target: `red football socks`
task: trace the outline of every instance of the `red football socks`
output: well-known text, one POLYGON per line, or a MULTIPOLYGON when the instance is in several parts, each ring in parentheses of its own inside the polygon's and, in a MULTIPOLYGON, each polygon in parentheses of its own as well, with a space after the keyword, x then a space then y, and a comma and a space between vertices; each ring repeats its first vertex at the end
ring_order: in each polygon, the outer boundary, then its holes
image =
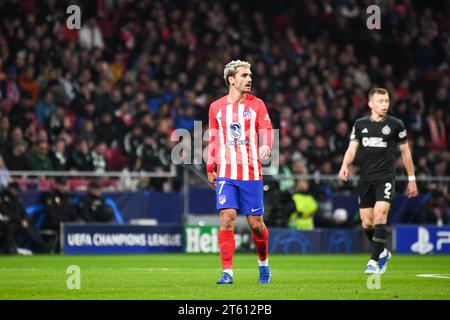
POLYGON ((267 227, 265 227, 262 233, 262 234, 259 235, 254 232, 252 234, 252 239, 254 244, 255 244, 258 256, 259 261, 264 261, 267 259, 268 255, 268 242, 269 232, 267 227))
POLYGON ((235 246, 234 230, 220 230, 219 233, 218 237, 218 241, 220 252, 221 259, 223 270, 232 269, 232 260, 234 252, 235 246))

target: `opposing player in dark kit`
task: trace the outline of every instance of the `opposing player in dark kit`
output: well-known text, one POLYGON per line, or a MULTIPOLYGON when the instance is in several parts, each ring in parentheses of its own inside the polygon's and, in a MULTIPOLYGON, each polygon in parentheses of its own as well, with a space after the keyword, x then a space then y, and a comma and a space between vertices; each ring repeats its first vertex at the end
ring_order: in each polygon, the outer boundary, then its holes
POLYGON ((395 187, 395 156, 397 148, 399 148, 408 179, 407 192, 409 198, 414 197, 418 194, 411 152, 408 144, 406 128, 401 120, 387 114, 389 107, 389 95, 386 89, 376 88, 370 91, 368 104, 371 110, 371 115, 356 120, 353 127, 348 148, 345 154, 339 174, 340 179, 347 181, 349 173, 349 168, 358 153, 361 167, 359 190, 358 189, 360 214, 362 222, 362 226, 373 245, 372 255, 366 267, 365 273, 386 273, 388 262, 393 254, 386 248, 386 230, 387 216, 390 209, 395 187))

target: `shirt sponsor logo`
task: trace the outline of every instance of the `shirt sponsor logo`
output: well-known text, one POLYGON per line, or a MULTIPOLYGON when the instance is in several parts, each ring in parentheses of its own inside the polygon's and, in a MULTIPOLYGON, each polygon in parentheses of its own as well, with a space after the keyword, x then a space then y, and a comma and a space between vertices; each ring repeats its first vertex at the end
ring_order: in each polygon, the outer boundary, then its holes
POLYGON ((365 137, 362 139, 362 143, 364 147, 373 147, 386 148, 387 146, 387 142, 383 141, 383 138, 377 137, 365 137))
POLYGON ((228 146, 245 145, 248 145, 249 143, 249 141, 247 140, 238 140, 236 141, 227 141, 226 144, 228 146))
POLYGON ((230 130, 232 138, 237 139, 241 137, 241 127, 240 123, 238 123, 234 122, 230 124, 230 130))

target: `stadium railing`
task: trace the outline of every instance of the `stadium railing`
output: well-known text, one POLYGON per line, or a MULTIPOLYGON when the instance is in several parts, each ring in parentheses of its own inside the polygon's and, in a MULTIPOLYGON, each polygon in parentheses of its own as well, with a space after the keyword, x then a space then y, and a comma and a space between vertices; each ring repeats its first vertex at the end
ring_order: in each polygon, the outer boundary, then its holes
POLYGON ((61 177, 66 178, 69 190, 77 191, 86 189, 91 180, 96 180, 105 190, 114 191, 133 190, 132 186, 140 179, 149 178, 173 178, 178 176, 174 165, 172 165, 169 171, 164 172, 156 171, 152 172, 144 171, 137 172, 123 171, 107 171, 103 172, 91 171, 8 171, 0 173, 0 177, 4 185, 13 180, 19 183, 22 191, 31 190, 46 191, 50 190, 56 179, 61 177))

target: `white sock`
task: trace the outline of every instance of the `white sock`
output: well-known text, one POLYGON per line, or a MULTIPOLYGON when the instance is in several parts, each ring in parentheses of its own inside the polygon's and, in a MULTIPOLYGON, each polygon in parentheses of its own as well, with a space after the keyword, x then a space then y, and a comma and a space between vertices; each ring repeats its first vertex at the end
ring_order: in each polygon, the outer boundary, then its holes
POLYGON ((226 269, 222 271, 226 273, 227 273, 232 277, 233 277, 233 273, 232 269, 226 269))
POLYGON ((268 259, 267 257, 266 260, 262 261, 258 260, 258 265, 261 266, 269 266, 268 259))
POLYGON ((376 267, 377 266, 377 262, 375 260, 371 259, 370 259, 368 263, 368 264, 373 266, 376 267))
POLYGON ((381 258, 387 255, 387 249, 385 248, 379 256, 381 258))

